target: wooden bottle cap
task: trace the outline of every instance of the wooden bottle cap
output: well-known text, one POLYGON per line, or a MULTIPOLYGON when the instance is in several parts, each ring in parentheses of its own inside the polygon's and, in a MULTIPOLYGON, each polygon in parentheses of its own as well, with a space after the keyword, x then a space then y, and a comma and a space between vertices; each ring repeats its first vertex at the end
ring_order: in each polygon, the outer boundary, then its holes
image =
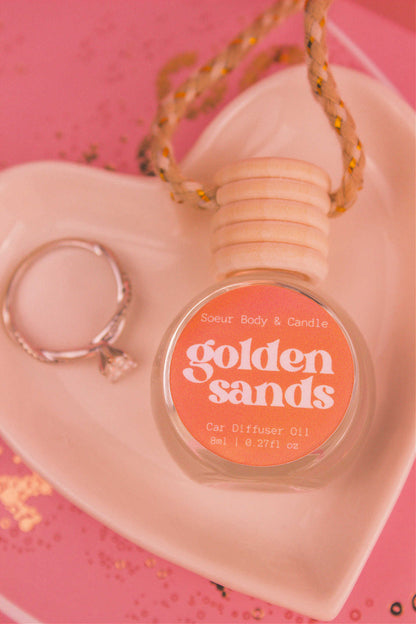
POLYGON ((306 203, 320 209, 324 214, 328 214, 331 204, 329 194, 323 188, 311 183, 301 181, 267 177, 269 178, 253 178, 233 181, 221 186, 217 191, 216 197, 217 203, 221 206, 233 202, 248 199, 266 198, 277 199, 289 199, 301 202, 306 203))
POLYGON ((230 164, 219 171, 214 178, 219 186, 216 197, 219 208, 213 219, 212 247, 217 276, 223 278, 242 271, 268 269, 289 271, 312 281, 318 281, 324 278, 327 272, 329 222, 328 215, 330 207, 329 187, 330 181, 327 173, 315 165, 292 159, 270 158, 256 158, 230 164))
POLYGON ((216 186, 222 186, 230 182, 238 180, 261 177, 262 178, 283 178, 312 183, 324 189, 329 192, 331 184, 330 178, 326 171, 315 165, 301 160, 285 158, 263 157, 242 160, 228 164, 216 173, 214 177, 214 182, 216 186))
POLYGON ((320 209, 302 202, 293 200, 271 199, 253 199, 234 202, 225 205, 213 215, 213 231, 228 224, 256 220, 271 220, 276 221, 298 223, 314 227, 328 235, 329 231, 329 220, 326 215, 320 209))
POLYGON ((316 228, 310 226, 297 223, 267 220, 254 220, 252 221, 240 222, 224 226, 214 231, 212 235, 212 247, 213 251, 222 248, 243 243, 256 243, 267 242, 286 243, 314 249, 319 252, 326 258, 328 255, 328 238, 323 232, 316 228))

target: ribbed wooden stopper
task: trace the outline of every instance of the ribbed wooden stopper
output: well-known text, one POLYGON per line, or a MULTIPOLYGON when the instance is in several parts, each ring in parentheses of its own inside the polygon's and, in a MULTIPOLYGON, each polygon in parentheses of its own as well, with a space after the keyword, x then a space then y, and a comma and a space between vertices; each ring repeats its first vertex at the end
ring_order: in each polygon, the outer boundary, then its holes
POLYGON ((327 268, 330 199, 329 194, 330 180, 325 171, 309 163, 293 159, 271 158, 254 158, 233 163, 222 168, 215 176, 214 181, 218 188, 216 198, 219 208, 213 218, 212 248, 217 277, 223 278, 242 271, 268 269, 282 270, 300 275, 314 282, 321 280, 326 276, 327 268))

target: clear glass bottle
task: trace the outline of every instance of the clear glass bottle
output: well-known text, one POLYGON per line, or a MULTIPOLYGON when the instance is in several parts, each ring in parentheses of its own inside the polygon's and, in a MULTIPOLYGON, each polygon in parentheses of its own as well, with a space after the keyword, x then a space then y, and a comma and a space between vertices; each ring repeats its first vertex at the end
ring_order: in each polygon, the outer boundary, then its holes
POLYGON ((362 336, 348 316, 324 296, 310 288, 326 269, 327 203, 328 181, 323 171, 307 163, 277 159, 255 159, 234 164, 222 170, 217 178, 219 211, 214 218, 213 250, 218 274, 227 276, 221 282, 203 293, 185 308, 166 333, 155 361, 153 379, 153 402, 160 431, 171 453, 189 476, 201 482, 234 487, 272 488, 277 490, 302 489, 323 485, 350 465, 363 440, 373 404, 373 386, 370 362, 362 336))

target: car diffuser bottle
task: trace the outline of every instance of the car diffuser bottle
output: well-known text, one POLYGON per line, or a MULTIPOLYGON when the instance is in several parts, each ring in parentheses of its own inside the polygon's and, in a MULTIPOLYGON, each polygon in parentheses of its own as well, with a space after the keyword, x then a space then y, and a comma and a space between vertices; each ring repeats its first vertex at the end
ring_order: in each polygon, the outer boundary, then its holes
POLYGON ((318 167, 301 161, 275 158, 256 158, 231 164, 216 174, 218 210, 213 217, 212 249, 217 275, 221 281, 188 305, 168 331, 156 360, 154 378, 154 400, 162 433, 175 457, 191 476, 202 481, 245 485, 249 483, 278 489, 310 487, 323 484, 348 462, 357 448, 368 420, 371 393, 369 367, 359 332, 345 314, 310 288, 326 275, 327 264, 330 199, 328 175, 318 167))
POLYGON ((213 208, 212 249, 218 284, 190 303, 169 328, 156 357, 152 385, 153 401, 160 432, 173 456, 190 477, 205 483, 295 490, 322 485, 349 465, 363 440, 373 402, 371 365, 361 335, 349 317, 313 288, 327 273, 329 218, 343 212, 353 204, 363 181, 364 155, 353 120, 338 92, 328 64, 325 35, 326 11, 330 0, 308 0, 305 5, 305 47, 309 81, 341 143, 344 171, 340 187, 331 193, 329 176, 320 167, 303 161, 283 158, 251 158, 226 165, 215 176, 210 189, 185 178, 173 156, 171 140, 175 128, 193 100, 239 64, 252 45, 284 17, 304 6, 297 0, 283 0, 264 12, 221 53, 162 101, 152 132, 151 145, 154 166, 162 179, 170 184, 173 199, 204 208, 213 208))

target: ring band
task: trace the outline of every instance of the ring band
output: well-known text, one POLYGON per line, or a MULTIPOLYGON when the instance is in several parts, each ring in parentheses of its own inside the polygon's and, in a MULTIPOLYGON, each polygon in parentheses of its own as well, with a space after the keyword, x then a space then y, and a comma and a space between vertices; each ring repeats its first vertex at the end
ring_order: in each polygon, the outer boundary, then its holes
POLYGON ((3 323, 10 337, 22 347, 25 352, 37 360, 46 363, 59 363, 79 359, 87 358, 95 354, 99 356, 99 370, 109 381, 114 382, 131 369, 137 366, 136 362, 128 355, 112 345, 120 335, 125 325, 125 315, 131 299, 132 290, 130 280, 120 267, 114 254, 100 243, 82 239, 64 238, 49 242, 37 248, 22 260, 13 273, 8 284, 2 308, 3 323), (73 247, 91 252, 98 257, 103 257, 109 264, 115 279, 117 308, 115 312, 105 326, 97 335, 93 337, 88 345, 66 350, 57 350, 45 349, 34 345, 18 328, 13 319, 13 309, 14 297, 23 276, 32 265, 45 255, 57 249, 73 247))

